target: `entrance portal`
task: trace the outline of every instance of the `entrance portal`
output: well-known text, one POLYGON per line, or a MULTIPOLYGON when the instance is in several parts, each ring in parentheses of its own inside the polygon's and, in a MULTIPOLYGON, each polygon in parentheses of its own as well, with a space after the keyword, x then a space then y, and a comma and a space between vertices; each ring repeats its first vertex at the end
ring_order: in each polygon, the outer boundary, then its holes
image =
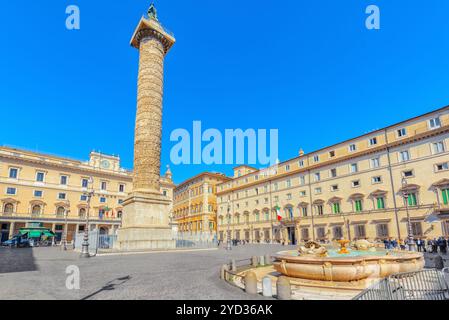
POLYGON ((287 227, 288 235, 288 239, 290 244, 296 245, 296 238, 295 231, 295 227, 287 227))

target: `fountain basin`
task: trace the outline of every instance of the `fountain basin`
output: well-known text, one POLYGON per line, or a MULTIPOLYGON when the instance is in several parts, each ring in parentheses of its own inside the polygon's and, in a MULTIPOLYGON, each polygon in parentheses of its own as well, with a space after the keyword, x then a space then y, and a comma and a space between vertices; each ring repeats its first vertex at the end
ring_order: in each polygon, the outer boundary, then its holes
POLYGON ((274 267, 277 271, 287 276, 311 280, 332 281, 356 281, 371 278, 382 278, 394 273, 418 271, 424 268, 424 259, 423 254, 415 252, 389 252, 385 250, 367 251, 362 251, 350 250, 348 254, 338 254, 336 250, 329 250, 329 255, 325 257, 321 257, 306 255, 300 256, 296 250, 282 251, 272 256, 275 258, 274 267))

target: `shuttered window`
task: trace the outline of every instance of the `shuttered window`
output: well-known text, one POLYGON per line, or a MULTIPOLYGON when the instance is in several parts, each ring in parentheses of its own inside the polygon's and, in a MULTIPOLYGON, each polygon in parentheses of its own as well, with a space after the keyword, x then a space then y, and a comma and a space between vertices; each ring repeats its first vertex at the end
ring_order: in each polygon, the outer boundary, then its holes
POLYGON ((340 203, 336 202, 337 203, 333 203, 332 207, 333 209, 333 213, 336 214, 340 213, 340 203))
POLYGON ((357 212, 361 212, 363 210, 362 205, 362 200, 355 200, 355 211, 357 212))
POLYGON ((417 204, 417 202, 416 193, 410 193, 408 196, 408 205, 411 206, 416 206, 417 204))
POLYGON ((448 188, 446 189, 442 189, 442 196, 443 202, 445 205, 449 204, 449 190, 448 188))
POLYGON ((378 197, 377 200, 377 209, 385 209, 385 205, 384 198, 382 197, 378 197))

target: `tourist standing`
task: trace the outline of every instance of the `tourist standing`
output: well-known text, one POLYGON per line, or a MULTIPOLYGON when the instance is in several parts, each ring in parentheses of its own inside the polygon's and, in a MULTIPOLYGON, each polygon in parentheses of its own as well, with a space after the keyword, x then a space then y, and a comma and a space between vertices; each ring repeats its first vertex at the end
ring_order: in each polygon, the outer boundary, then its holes
POLYGON ((398 243, 396 239, 393 239, 392 241, 392 245, 393 249, 396 249, 398 247, 398 243))
POLYGON ((435 237, 432 241, 432 253, 438 253, 438 243, 436 238, 435 237))
POLYGON ((447 243, 444 237, 440 237, 438 240, 438 246, 440 250, 440 253, 445 254, 446 254, 447 243))
POLYGON ((418 252, 422 252, 423 250, 423 240, 422 242, 421 238, 418 238, 416 242, 417 247, 418 251, 418 252))
POLYGON ((433 252, 432 241, 433 240, 429 239, 427 241, 427 245, 430 253, 431 253, 433 252))

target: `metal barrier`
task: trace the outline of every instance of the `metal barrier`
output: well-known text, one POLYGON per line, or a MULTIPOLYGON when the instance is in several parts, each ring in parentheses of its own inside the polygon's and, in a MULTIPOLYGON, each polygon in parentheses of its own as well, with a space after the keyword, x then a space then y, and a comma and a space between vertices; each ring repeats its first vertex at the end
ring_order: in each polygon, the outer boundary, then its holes
MULTIPOLYGON (((117 235, 100 234, 98 230, 93 230, 89 232, 89 250, 90 254, 95 254, 99 251, 104 250, 109 250, 113 249, 114 244, 117 238, 117 235)), ((83 231, 75 235, 74 248, 77 251, 81 251, 84 235, 83 231)))
MULTIPOLYGON (((243 259, 235 260, 234 259, 237 271, 232 271, 232 260, 230 263, 226 264, 228 268, 224 272, 224 280, 230 284, 236 287, 241 289, 245 289, 245 276, 244 271, 254 268, 252 264, 252 258, 243 259)), ((270 260, 263 265, 268 267, 273 262, 270 256, 270 260)), ((259 280, 258 287, 262 288, 262 284, 259 280)), ((263 291, 259 290, 261 294, 261 292, 263 291)))
POLYGON ((216 248, 218 247, 218 242, 214 236, 209 233, 188 234, 180 233, 174 233, 173 238, 176 242, 176 248, 195 248, 199 249, 216 248))
POLYGON ((369 287, 352 299, 355 300, 445 300, 449 299, 449 288, 444 275, 441 271, 434 269, 425 269, 420 271, 393 274, 369 287))

